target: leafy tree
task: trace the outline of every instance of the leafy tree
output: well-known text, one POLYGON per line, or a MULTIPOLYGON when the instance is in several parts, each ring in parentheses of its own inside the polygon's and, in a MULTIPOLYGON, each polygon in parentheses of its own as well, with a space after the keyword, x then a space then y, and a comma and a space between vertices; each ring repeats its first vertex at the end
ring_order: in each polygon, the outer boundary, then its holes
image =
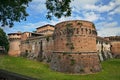
POLYGON ((1 26, 5 27, 3 26, 8 25, 10 27, 12 27, 14 25, 14 21, 19 22, 22 20, 26 20, 26 16, 28 16, 28 13, 26 11, 26 7, 29 5, 27 4, 33 0, 0 0, 0 18, 1 26))
MULTIPOLYGON (((3 25, 3 27, 7 25, 7 26, 12 27, 14 26, 14 22, 20 22, 22 20, 26 20, 26 18, 28 15, 27 11, 26 13, 26 7, 27 9, 28 5, 32 0, 0 0, 0 22, 2 27, 3 25)), ((64 16, 66 17, 71 15, 71 11, 70 4, 71 0, 46 0, 46 7, 48 10, 46 17, 49 19, 53 18, 51 17, 54 16, 58 18, 62 18, 60 17, 64 16)))
POLYGON ((49 19, 51 19, 52 16, 54 16, 58 18, 61 18, 63 16, 68 17, 66 16, 71 16, 71 9, 70 4, 72 0, 46 0, 46 8, 48 9, 47 16, 45 16, 49 19))
POLYGON ((5 32, 0 28, 0 46, 4 46, 6 51, 8 51, 9 47, 9 43, 5 32))

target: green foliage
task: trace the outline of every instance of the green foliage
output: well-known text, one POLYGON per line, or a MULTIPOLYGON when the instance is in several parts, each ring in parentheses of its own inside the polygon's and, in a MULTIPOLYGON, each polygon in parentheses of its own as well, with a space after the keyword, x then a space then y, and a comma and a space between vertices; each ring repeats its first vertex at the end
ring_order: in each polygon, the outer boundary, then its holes
POLYGON ((84 69, 81 68, 80 71, 81 73, 84 72, 84 69))
MULTIPOLYGON (((0 56, 0 69, 3 69, 14 72, 24 75, 30 76, 33 77, 38 78, 38 80, 120 80, 120 59, 113 59, 103 62, 102 63, 102 71, 99 72, 94 74, 81 75, 77 74, 78 75, 73 74, 75 75, 70 74, 66 74, 58 72, 56 72, 50 69, 48 65, 44 63, 39 62, 30 60, 24 58, 20 58, 19 56, 19 58, 7 56, 0 56)), ((82 68, 81 71, 83 71, 82 68)))
POLYGON ((47 16, 45 16, 49 19, 53 18, 52 17, 52 15, 53 15, 58 18, 62 18, 60 17, 65 16, 66 17, 71 15, 71 9, 70 4, 72 0, 46 0, 46 8, 48 9, 47 16))
POLYGON ((72 42, 68 42, 67 44, 66 42, 66 46, 70 49, 73 50, 74 48, 74 46, 72 42))
POLYGON ((96 25, 92 24, 93 28, 95 28, 95 26, 96 25))
POLYGON ((71 64, 69 65, 74 65, 75 64, 75 60, 73 59, 71 59, 71 64))
POLYGON ((0 28, 0 46, 4 46, 6 51, 8 51, 9 47, 9 43, 5 32, 0 28))
POLYGON ((0 26, 4 26, 3 27, 7 25, 7 26, 12 27, 13 26, 15 21, 18 22, 20 22, 22 20, 26 20, 26 18, 28 15, 27 11, 26 13, 26 7, 29 5, 27 4, 33 0, 0 0, 0 22, 2 25, 0 26))
POLYGON ((50 63, 51 62, 51 58, 49 57, 47 57, 47 63, 50 63))
POLYGON ((80 22, 79 22, 76 24, 81 26, 84 25, 80 22))
POLYGON ((66 24, 66 28, 67 34, 66 32, 66 37, 68 37, 68 38, 73 36, 74 30, 71 23, 67 23, 69 24, 66 24))
POLYGON ((66 23, 66 35, 67 41, 66 46, 72 51, 74 48, 74 46, 71 40, 72 35, 73 37, 74 31, 74 30, 72 26, 72 23, 68 23, 67 25, 66 23))
MULTIPOLYGON (((26 13, 26 7, 27 9, 28 5, 32 0, 1 0, 0 3, 0 22, 2 27, 3 25, 3 27, 7 25, 7 26, 12 27, 14 26, 14 22, 20 22, 22 20, 26 20, 26 18, 28 15, 27 11, 26 13)), ((49 20, 50 18, 51 20, 52 16, 58 17, 56 18, 62 18, 60 17, 64 16, 66 17, 71 16, 71 9, 70 4, 72 0, 46 0, 46 7, 48 11, 46 16, 49 20)))
POLYGON ((50 36, 46 36, 46 39, 48 43, 50 39, 50 36))
POLYGON ((70 54, 72 53, 70 52, 63 52, 63 55, 70 54))

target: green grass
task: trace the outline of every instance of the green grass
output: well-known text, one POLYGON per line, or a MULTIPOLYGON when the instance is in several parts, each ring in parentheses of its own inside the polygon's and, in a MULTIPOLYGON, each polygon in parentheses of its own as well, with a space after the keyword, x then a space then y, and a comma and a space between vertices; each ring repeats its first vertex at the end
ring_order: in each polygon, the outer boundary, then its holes
POLYGON ((9 71, 18 73, 24 75, 40 79, 41 80, 120 80, 120 59, 113 59, 106 61, 102 62, 102 71, 95 74, 80 75, 66 74, 58 72, 52 71, 47 64, 42 63, 40 62, 34 61, 19 57, 18 58, 14 57, 6 56, 0 56, 0 69, 4 69, 9 71))

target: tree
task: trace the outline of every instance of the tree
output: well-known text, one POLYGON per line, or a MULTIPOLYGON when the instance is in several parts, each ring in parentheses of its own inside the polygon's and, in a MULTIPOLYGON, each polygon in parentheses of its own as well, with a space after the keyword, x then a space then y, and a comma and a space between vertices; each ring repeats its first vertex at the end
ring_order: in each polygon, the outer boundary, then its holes
POLYGON ((46 7, 48 10, 46 17, 49 19, 51 19, 52 16, 54 16, 58 18, 61 18, 63 16, 68 17, 66 16, 71 16, 71 7, 70 6, 71 0, 46 0, 46 7))
POLYGON ((0 28, 0 46, 4 46, 6 51, 8 51, 9 47, 9 43, 5 32, 0 28))
MULTIPOLYGON (((7 26, 12 27, 14 26, 14 22, 20 22, 22 20, 26 20, 26 18, 28 15, 27 11, 26 13, 26 7, 27 9, 28 5, 32 0, 1 0, 0 3, 0 22, 2 27, 3 25, 3 27, 7 25, 7 26)), ((46 0, 46 7, 48 11, 46 16, 48 19, 52 19, 52 16, 54 16, 58 18, 62 18, 60 17, 64 16, 66 17, 71 15, 71 11, 70 4, 71 0, 46 0)))
POLYGON ((33 0, 1 0, 0 3, 0 18, 1 26, 3 26, 3 27, 7 25, 7 26, 12 27, 13 27, 15 21, 18 22, 20 22, 22 20, 26 20, 26 16, 28 16, 28 13, 26 11, 26 7, 29 5, 27 4, 33 0))

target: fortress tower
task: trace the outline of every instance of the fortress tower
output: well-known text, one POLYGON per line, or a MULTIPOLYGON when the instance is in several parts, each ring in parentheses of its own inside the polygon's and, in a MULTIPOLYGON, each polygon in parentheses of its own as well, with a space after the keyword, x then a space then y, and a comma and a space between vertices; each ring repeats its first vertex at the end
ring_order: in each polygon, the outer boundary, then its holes
POLYGON ((12 33, 8 34, 9 38, 9 42, 10 44, 9 47, 10 45, 9 50, 8 54, 12 56, 19 56, 20 55, 20 51, 21 37, 21 33, 19 32, 17 33, 12 33))
POLYGON ((75 73, 92 73, 97 72, 101 70, 99 58, 97 53, 96 44, 96 39, 97 33, 94 24, 91 22, 79 20, 74 20, 72 21, 67 21, 59 23, 56 25, 55 26, 55 30, 53 35, 54 41, 54 51, 52 57, 52 59, 50 65, 52 69, 58 71, 62 72, 75 73))

